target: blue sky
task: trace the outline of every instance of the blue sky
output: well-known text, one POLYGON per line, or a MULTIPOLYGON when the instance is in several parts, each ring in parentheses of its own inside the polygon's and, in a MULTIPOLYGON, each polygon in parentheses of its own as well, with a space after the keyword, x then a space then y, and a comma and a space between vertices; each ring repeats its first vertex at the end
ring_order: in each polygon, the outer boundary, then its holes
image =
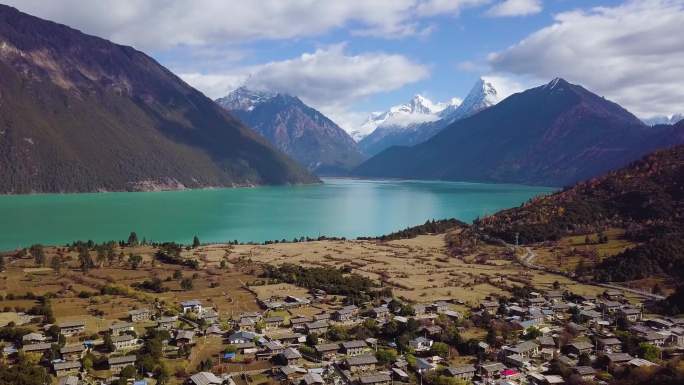
POLYGON ((11 0, 6 2, 23 10, 144 51, 212 98, 221 97, 240 84, 294 94, 331 117, 346 129, 352 130, 372 111, 384 110, 419 93, 437 102, 464 96, 478 77, 486 76, 504 95, 545 82, 558 75, 622 104, 640 117, 684 112, 684 2, 680 0, 597 1, 539 0, 269 0, 254 1, 186 0, 119 0, 111 3, 80 0, 11 0))

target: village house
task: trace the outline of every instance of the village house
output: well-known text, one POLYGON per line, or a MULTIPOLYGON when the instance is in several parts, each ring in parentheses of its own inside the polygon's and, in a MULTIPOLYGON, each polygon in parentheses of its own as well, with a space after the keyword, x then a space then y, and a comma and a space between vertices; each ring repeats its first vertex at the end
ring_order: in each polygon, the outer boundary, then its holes
POLYGON ((427 308, 428 306, 424 304, 416 304, 412 306, 414 311, 415 316, 418 317, 424 316, 427 312, 427 308))
POLYGON ((58 362, 53 364, 53 370, 56 376, 59 377, 65 376, 71 374, 77 374, 81 369, 81 361, 66 361, 64 362, 58 362))
POLYGON ((331 319, 331 314, 326 312, 322 313, 316 314, 313 316, 313 321, 327 321, 331 319))
POLYGON ((134 331, 134 326, 132 323, 128 322, 116 322, 111 325, 109 329, 110 329, 111 334, 114 336, 123 334, 130 331, 134 331))
POLYGON ((359 378, 359 383, 362 385, 388 385, 391 383, 391 379, 389 375, 385 373, 375 373, 377 374, 361 375, 359 378))
POLYGON ((40 333, 33 332, 27 334, 22 337, 22 342, 24 345, 29 344, 42 343, 47 341, 48 339, 44 334, 40 333))
POLYGON ((618 313, 620 315, 626 319, 632 322, 635 322, 641 319, 641 310, 631 307, 627 307, 620 309, 618 313))
POLYGON ((621 303, 613 301, 602 301, 600 304, 600 309, 606 313, 612 314, 615 313, 619 311, 621 306, 621 303))
POLYGON ((152 316, 152 312, 148 309, 146 308, 142 308, 144 309, 137 309, 129 311, 128 314, 129 318, 131 322, 138 322, 150 320, 152 316))
POLYGON ((658 318, 654 318, 646 321, 646 324, 652 328, 659 330, 663 330, 671 328, 673 325, 672 323, 666 320, 658 318))
POLYGON ((544 298, 545 298, 549 301, 555 303, 559 302, 563 300, 563 293, 564 292, 555 290, 553 291, 549 291, 544 294, 544 298))
POLYGON ((305 324, 305 329, 307 334, 314 334, 314 333, 319 335, 323 334, 327 331, 328 325, 327 321, 323 320, 319 320, 321 321, 317 321, 305 324))
POLYGON ((528 357, 525 357, 519 354, 514 354, 512 355, 508 355, 504 357, 503 362, 510 367, 521 368, 527 364, 530 360, 528 357))
POLYGON ((670 346, 677 347, 684 347, 684 328, 682 327, 674 327, 670 329, 670 334, 668 338, 667 342, 670 346))
POLYGON ((188 300, 190 301, 185 301, 181 302, 181 309, 183 314, 187 314, 189 312, 193 312, 197 314, 199 314, 202 310, 202 306, 201 301, 197 300, 188 300))
POLYGON ((189 384, 194 385, 220 385, 224 383, 223 379, 220 378, 210 372, 200 372, 191 376, 189 380, 189 384))
POLYGON ((386 320, 390 315, 389 308, 385 306, 379 306, 381 307, 376 307, 371 310, 370 313, 371 316, 376 319, 386 320))
POLYGON ((285 349, 278 355, 288 364, 286 365, 294 365, 298 363, 298 362, 302 357, 301 353, 296 349, 289 347, 285 349))
POLYGON ((571 367, 572 372, 577 375, 580 376, 583 381, 593 381, 594 378, 597 370, 590 366, 577 366, 572 368, 571 367))
POLYGON ((59 378, 58 385, 82 385, 82 383, 77 376, 71 375, 67 375, 67 376, 59 378))
POLYGON ((133 348, 138 345, 138 339, 130 335, 126 334, 125 335, 115 336, 111 338, 113 344, 117 350, 128 350, 133 348))
POLYGON ((202 309, 198 314, 198 319, 202 320, 207 324, 212 324, 218 322, 219 318, 219 313, 217 312, 212 308, 202 308, 202 309))
POLYGON ((499 307, 499 303, 494 301, 485 301, 480 304, 480 308, 486 312, 491 315, 495 315, 497 312, 499 307))
POLYGON ((614 353, 610 354, 605 355, 610 369, 611 366, 619 366, 623 365, 627 363, 634 358, 630 354, 626 353, 614 353))
POLYGON ((478 372, 482 378, 488 379, 492 379, 499 378, 502 371, 506 369, 505 365, 499 362, 490 362, 482 364, 479 368, 478 372))
POLYGON ((158 328, 166 330, 171 330, 175 325, 178 320, 177 316, 168 317, 170 316, 162 316, 157 320, 158 328))
POLYGON ((409 346, 415 350, 416 352, 420 352, 427 351, 432 347, 433 341, 427 338, 420 336, 409 341, 409 346))
POLYGON ((326 344, 319 344, 315 346, 315 350, 318 356, 322 360, 331 360, 335 358, 339 349, 339 344, 335 343, 328 343, 326 344))
POLYGON ((177 347, 178 346, 189 345, 193 343, 195 332, 191 330, 178 330, 176 333, 175 338, 175 342, 177 347))
POLYGON ((302 342, 305 342, 306 338, 302 334, 289 331, 281 334, 273 335, 269 338, 274 341, 278 341, 284 344, 293 345, 297 345, 302 342))
POLYGON ((81 343, 78 344, 66 345, 60 349, 60 354, 62 358, 67 361, 73 361, 80 360, 83 356, 86 350, 85 346, 81 343))
POLYGON ((584 341, 576 341, 565 346, 564 351, 569 354, 574 355, 578 357, 584 353, 589 354, 593 351, 593 346, 591 343, 584 341))
POLYGON ((51 343, 35 343, 37 344, 32 344, 24 345, 22 348, 23 352, 28 353, 40 353, 45 352, 51 349, 51 343))
POLYGON ((418 357, 416 360, 415 367, 416 371, 420 373, 424 373, 435 370, 437 367, 436 363, 434 363, 425 358, 418 357))
POLYGON ((624 296, 622 292, 617 290, 606 290, 604 293, 604 297, 612 301, 615 301, 620 300, 624 298, 624 296))
POLYGON ((352 320, 355 316, 355 312, 354 309, 342 308, 343 309, 336 310, 332 315, 332 319, 339 322, 344 322, 352 320))
POLYGON ((447 302, 443 301, 437 301, 428 306, 427 310, 432 313, 436 313, 435 314, 444 312, 445 311, 449 310, 449 305, 447 302))
POLYGON ((313 320, 309 317, 296 317, 290 319, 290 323, 293 328, 298 328, 302 327, 303 328, 306 323, 310 323, 313 320))
POLYGON ((451 367, 446 368, 446 375, 464 381, 470 381, 474 376, 476 372, 476 368, 472 365, 463 365, 465 366, 451 367))
POLYGON ((369 354, 351 357, 350 357, 345 360, 345 367, 353 373, 360 372, 365 372, 374 370, 377 363, 376 356, 369 354))
POLYGON ((643 341, 656 346, 661 347, 665 345, 665 342, 667 338, 665 335, 658 332, 649 332, 644 335, 641 338, 643 341))
POLYGON ((134 355, 126 355, 128 356, 109 357, 108 362, 109 368, 111 372, 117 374, 125 367, 131 365, 135 366, 136 356, 134 355))
POLYGON ((622 351, 622 344, 620 340, 616 338, 612 337, 613 338, 605 338, 597 340, 597 346, 599 350, 605 353, 616 353, 622 351))
POLYGON ((321 375, 317 373, 308 373, 302 377, 301 384, 306 385, 323 385, 326 383, 325 382, 321 375))
POLYGON ((276 316, 272 317, 268 317, 263 319, 264 325, 268 328, 278 328, 282 326, 284 322, 284 317, 280 316, 276 316))
POLYGON ((348 356, 356 356, 365 353, 368 349, 367 342, 360 340, 355 340, 351 341, 346 341, 341 343, 342 352, 348 356))
POLYGON ((512 355, 519 355, 524 358, 529 359, 538 355, 539 353, 539 345, 534 341, 526 341, 511 347, 503 347, 503 353, 505 356, 512 355))
POLYGON ((278 342, 273 341, 269 341, 269 342, 264 343, 264 347, 269 356, 275 356, 280 354, 284 352, 285 350, 285 346, 278 342))
POLYGON ((80 334, 85 331, 85 322, 80 320, 76 321, 70 321, 59 323, 58 326, 60 329, 60 333, 65 336, 70 336, 80 334))
POLYGON ((240 330, 233 333, 228 337, 228 343, 232 345, 245 343, 249 342, 253 342, 259 336, 252 332, 248 331, 244 331, 240 330))
POLYGON ((307 374, 307 370, 298 366, 285 365, 277 369, 276 374, 279 379, 282 379, 282 382, 288 384, 297 384, 300 379, 307 374))

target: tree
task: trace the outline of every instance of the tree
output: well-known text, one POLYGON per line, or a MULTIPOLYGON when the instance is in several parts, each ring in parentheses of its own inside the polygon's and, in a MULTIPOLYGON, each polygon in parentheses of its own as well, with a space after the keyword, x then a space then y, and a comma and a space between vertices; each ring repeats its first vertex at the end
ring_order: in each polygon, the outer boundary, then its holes
POLYGON ((41 266, 45 265, 46 261, 46 259, 43 246, 39 244, 35 244, 30 247, 31 256, 32 255, 33 256, 35 261, 36 265, 41 266))
POLYGON ((78 257, 81 269, 85 272, 86 272, 91 268, 95 265, 94 264, 89 252, 87 248, 83 247, 82 246, 79 250, 79 255, 78 257))
POLYGON ((309 346, 313 347, 318 344, 318 337, 315 333, 311 333, 306 336, 306 344, 309 346))
POLYGON ((127 246, 137 246, 139 243, 138 237, 136 233, 137 232, 131 232, 128 238, 127 244, 129 245, 127 246))
POLYGON ((121 378, 127 379, 131 378, 135 378, 137 372, 135 367, 131 365, 128 365, 121 370, 119 374, 121 378))
POLYGON ((436 355, 441 357, 443 358, 447 358, 449 354, 449 346, 446 344, 442 342, 434 342, 431 347, 430 352, 432 355, 436 355))
POLYGON ((5 269, 5 260, 3 255, 0 255, 0 272, 4 271, 5 269))
POLYGON ((585 352, 584 352, 582 353, 581 353, 578 359, 578 366, 591 366, 592 363, 591 358, 589 354, 585 352))
POLYGON ((185 291, 192 290, 193 286, 193 282, 191 278, 183 278, 180 283, 180 287, 185 291))
POLYGON ((391 349, 379 349, 376 353, 376 357, 379 363, 383 365, 387 365, 392 363, 396 360, 397 356, 397 352, 395 350, 391 349))
POLYGON ((532 326, 528 328, 527 328, 525 333, 523 337, 523 339, 528 340, 536 339, 537 338, 541 336, 542 336, 542 334, 540 330, 533 326, 532 326))
POLYGON ((130 265, 132 269, 137 269, 142 262, 142 257, 139 255, 137 255, 129 254, 128 262, 130 265))
POLYGON ((58 273, 61 271, 62 263, 61 257, 58 255, 54 255, 56 256, 53 256, 50 262, 50 265, 53 270, 57 273, 58 273))
POLYGON ((173 274, 173 278, 178 280, 183 278, 182 272, 179 270, 175 270, 173 274))
POLYGON ((115 351, 116 349, 115 345, 113 344, 112 337, 110 333, 106 333, 103 338, 103 345, 105 350, 110 353, 115 351))
POLYGON ((201 244, 199 239, 197 235, 195 235, 193 239, 192 248, 196 248, 200 246, 201 244))
POLYGON ((660 358, 660 349, 654 345, 645 342, 639 344, 639 355, 643 358, 649 361, 654 362, 660 358))

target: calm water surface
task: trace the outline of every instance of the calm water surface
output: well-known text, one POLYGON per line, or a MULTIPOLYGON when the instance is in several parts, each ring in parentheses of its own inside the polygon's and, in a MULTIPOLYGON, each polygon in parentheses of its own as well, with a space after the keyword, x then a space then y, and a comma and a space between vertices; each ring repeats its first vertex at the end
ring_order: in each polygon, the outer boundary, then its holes
POLYGON ((202 242, 217 242, 230 240, 259 241, 307 236, 329 235, 351 237, 383 234, 421 223, 427 219, 455 217, 464 221, 469 221, 504 208, 516 206, 534 196, 551 192, 551 188, 510 185, 455 182, 359 180, 330 178, 320 185, 135 193, 47 194, 16 196, 0 196, 0 251, 36 244, 63 244, 76 240, 103 241, 125 239, 131 231, 136 231, 139 237, 157 241, 173 241, 189 243, 196 233, 202 242))

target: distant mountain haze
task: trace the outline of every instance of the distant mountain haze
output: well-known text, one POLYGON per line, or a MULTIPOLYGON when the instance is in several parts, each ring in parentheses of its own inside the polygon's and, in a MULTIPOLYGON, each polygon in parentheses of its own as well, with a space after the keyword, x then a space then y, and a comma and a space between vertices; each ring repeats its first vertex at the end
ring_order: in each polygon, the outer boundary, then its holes
POLYGON ((315 182, 319 180, 269 144, 209 99, 142 52, 82 33, 69 27, 34 17, 0 4, 0 192, 5 193, 147 190, 315 182))
POLYGON ((240 87, 223 98, 217 99, 217 103, 233 114, 265 138, 277 148, 289 155, 311 171, 323 175, 345 174, 350 169, 360 164, 363 158, 355 142, 350 135, 331 120, 318 111, 306 105, 297 97, 285 94, 251 90, 245 87, 240 87))
POLYGON ((499 101, 498 93, 492 84, 482 79, 479 79, 462 102, 457 97, 446 103, 434 103, 418 94, 408 103, 393 107, 386 112, 371 115, 359 131, 371 131, 371 133, 361 139, 358 146, 365 154, 373 156, 390 147, 398 145, 403 146, 410 146, 424 142, 453 122, 469 116, 495 104, 499 101))
POLYGON ((555 79, 549 83, 511 96, 495 105, 449 125, 427 141, 410 147, 404 146, 391 147, 366 161, 354 170, 353 174, 364 177, 408 178, 425 179, 479 181, 559 186, 567 185, 621 167, 655 149, 681 143, 683 138, 681 126, 660 125, 649 127, 622 107, 562 79, 555 79))

